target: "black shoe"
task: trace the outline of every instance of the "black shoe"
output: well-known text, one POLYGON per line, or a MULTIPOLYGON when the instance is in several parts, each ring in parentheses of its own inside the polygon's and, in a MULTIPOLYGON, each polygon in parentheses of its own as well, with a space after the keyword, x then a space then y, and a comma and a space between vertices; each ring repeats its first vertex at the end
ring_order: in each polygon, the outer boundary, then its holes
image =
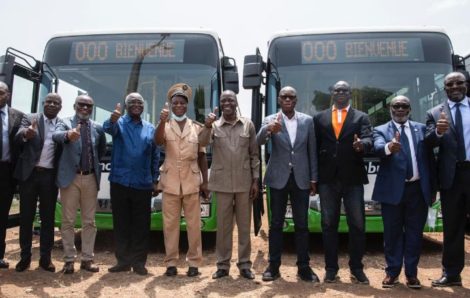
POLYGON ((280 273, 278 268, 273 268, 275 267, 268 266, 264 273, 263 272, 262 279, 264 281, 273 281, 280 277, 280 273))
POLYGON ((15 270, 18 272, 22 272, 29 268, 30 266, 31 260, 30 258, 24 259, 22 258, 16 265, 15 270))
POLYGON ((324 277, 324 282, 327 283, 336 283, 338 279, 337 272, 333 271, 329 271, 327 270, 324 277))
POLYGON ((64 266, 62 270, 63 273, 66 274, 70 274, 74 273, 74 262, 65 262, 64 266))
POLYGON ((133 271, 137 274, 143 276, 148 274, 148 270, 144 267, 146 266, 141 265, 139 266, 135 266, 133 267, 133 271))
POLYGON ((8 269, 9 267, 9 263, 3 259, 0 259, 0 269, 8 269))
POLYGON ((462 286, 461 276, 454 276, 452 277, 443 275, 442 277, 436 280, 432 281, 432 286, 435 287, 441 287, 458 286, 462 286))
POLYGON ((212 279, 218 279, 229 275, 229 271, 225 269, 217 269, 217 271, 212 275, 212 279))
POLYGON ((247 268, 245 269, 240 269, 240 275, 245 278, 251 280, 255 278, 255 276, 251 270, 247 268))
POLYGON ((421 284, 418 278, 416 277, 406 277, 407 281, 406 284, 408 288, 415 289, 421 289, 421 284))
POLYGON ((55 272, 56 268, 53 263, 52 263, 50 259, 40 259, 39 262, 39 267, 46 271, 51 272, 55 272))
POLYGON ((112 273, 123 272, 130 271, 132 266, 124 264, 119 264, 118 262, 118 264, 112 267, 108 268, 108 272, 112 273))
POLYGON ((368 285, 370 284, 369 280, 363 271, 364 270, 359 270, 357 271, 351 272, 351 279, 354 283, 365 284, 363 285, 368 285))
POLYGON ((310 267, 304 267, 298 269, 298 273, 297 274, 300 279, 304 281, 311 282, 316 283, 314 282, 319 282, 319 278, 318 277, 313 271, 310 267))
POLYGON ((94 265, 92 260, 88 260, 84 261, 81 261, 80 269, 83 270, 85 270, 94 273, 99 272, 99 267, 94 265))
POLYGON ((387 274, 383 281, 382 282, 382 288, 392 288, 399 283, 398 276, 394 277, 393 277, 387 274))
POLYGON ((199 275, 199 272, 197 267, 189 267, 187 273, 185 274, 189 277, 194 277, 199 275))
POLYGON ((176 276, 177 274, 177 268, 174 266, 169 266, 171 267, 167 267, 166 272, 164 274, 167 276, 176 276))

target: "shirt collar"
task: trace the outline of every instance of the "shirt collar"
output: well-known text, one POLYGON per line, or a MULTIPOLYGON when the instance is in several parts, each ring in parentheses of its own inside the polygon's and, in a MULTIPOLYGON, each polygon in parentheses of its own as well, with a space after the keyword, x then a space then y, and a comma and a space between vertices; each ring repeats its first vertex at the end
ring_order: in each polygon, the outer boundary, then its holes
POLYGON ((139 122, 134 122, 132 118, 127 114, 126 113, 123 117, 125 120, 126 121, 129 123, 142 124, 142 117, 139 122))
POLYGON ((57 121, 57 119, 59 118, 55 117, 52 119, 50 119, 43 114, 45 123, 47 123, 48 120, 50 120, 53 125, 55 125, 57 121))
POLYGON ((397 129, 401 129, 401 126, 403 125, 406 127, 404 128, 409 128, 410 126, 409 120, 408 119, 405 123, 401 124, 392 120, 392 122, 393 122, 397 129))
POLYGON ((288 121, 298 120, 297 119, 298 116, 296 110, 294 110, 294 115, 293 117, 289 119, 282 111, 281 109, 281 113, 283 118, 284 119, 288 121))
MULTIPOLYGON (((461 102, 460 100, 461 105, 467 106, 468 107, 470 106, 469 102, 469 98, 467 97, 465 97, 461 102)), ((448 99, 448 104, 450 109, 452 109, 455 105, 456 103, 448 99)))
POLYGON ((241 118, 237 116, 236 120, 233 123, 228 121, 222 116, 223 117, 220 117, 219 125, 217 126, 222 126, 227 123, 227 124, 232 125, 234 125, 239 122, 243 123, 242 119, 241 118))
POLYGON ((8 104, 6 104, 2 109, 1 107, 0 111, 4 111, 2 112, 6 115, 8 111, 8 104))
MULTIPOLYGON (((348 105, 348 106, 340 110, 346 109, 347 113, 349 111, 350 107, 350 105, 348 105)), ((334 104, 332 107, 332 111, 334 111, 338 110, 334 104)))

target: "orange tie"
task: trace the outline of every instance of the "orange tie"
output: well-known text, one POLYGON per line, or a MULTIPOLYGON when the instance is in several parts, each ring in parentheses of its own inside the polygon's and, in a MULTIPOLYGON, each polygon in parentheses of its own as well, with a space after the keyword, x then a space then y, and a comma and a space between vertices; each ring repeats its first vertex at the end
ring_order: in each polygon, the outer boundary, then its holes
POLYGON ((341 121, 342 122, 338 123, 338 109, 334 109, 332 115, 332 122, 336 138, 338 139, 343 125, 345 119, 347 114, 347 110, 345 109, 341 109, 341 121))

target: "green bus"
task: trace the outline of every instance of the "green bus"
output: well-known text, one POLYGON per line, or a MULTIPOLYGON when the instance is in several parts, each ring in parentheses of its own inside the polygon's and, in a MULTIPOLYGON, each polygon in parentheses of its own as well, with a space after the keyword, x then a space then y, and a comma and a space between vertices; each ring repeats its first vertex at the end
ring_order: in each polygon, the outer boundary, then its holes
MULTIPOLYGON (((343 80, 348 81, 353 89, 351 106, 367 113, 373 126, 377 126, 390 120, 388 105, 392 98, 398 95, 405 95, 412 100, 412 119, 424 123, 426 111, 442 101, 445 95, 443 83, 444 76, 451 71, 464 68, 464 59, 454 54, 450 39, 441 28, 406 28, 376 29, 366 28, 364 29, 347 29, 324 31, 287 31, 274 35, 268 43, 267 58, 265 62, 258 49, 256 55, 245 56, 243 83, 244 88, 253 90, 253 120, 259 124, 262 117, 278 112, 277 96, 281 87, 289 85, 297 89, 298 95, 296 110, 314 116, 317 112, 332 106, 330 89, 336 81, 343 80), (266 85, 263 93, 260 89, 262 82, 266 85)), ((377 171, 380 165, 377 157, 372 155, 364 157, 364 165, 369 175, 369 183, 365 186, 366 232, 383 232, 380 204, 371 200, 372 192, 377 171)), ((321 208, 319 196, 310 196, 309 221, 309 231, 321 232, 320 212, 321 208)), ((442 231, 442 223, 439 198, 430 211, 425 231, 442 231)), ((287 207, 284 232, 294 232, 294 227, 290 206, 287 207)), ((339 232, 348 232, 343 206, 339 228, 339 232)), ((270 146, 268 143, 265 147, 265 161, 269 159, 270 146)), ((268 215, 270 219, 269 203, 271 194, 267 188, 268 215)))

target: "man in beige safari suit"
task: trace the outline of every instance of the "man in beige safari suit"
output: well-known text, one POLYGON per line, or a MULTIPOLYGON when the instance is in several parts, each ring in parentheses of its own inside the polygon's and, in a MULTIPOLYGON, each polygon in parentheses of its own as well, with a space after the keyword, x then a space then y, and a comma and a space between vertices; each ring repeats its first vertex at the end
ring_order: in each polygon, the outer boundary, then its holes
POLYGON ((253 124, 249 119, 238 116, 236 111, 238 104, 235 92, 228 90, 222 93, 220 102, 222 111, 222 117, 214 122, 216 115, 212 113, 208 116, 201 136, 204 140, 206 134, 211 134, 211 138, 213 150, 213 159, 209 182, 209 190, 215 192, 217 200, 217 232, 216 245, 217 271, 212 275, 213 279, 221 278, 229 275, 229 271, 232 254, 232 242, 233 218, 235 213, 238 230, 238 261, 237 265, 241 276, 248 279, 254 279, 254 275, 251 270, 252 263, 250 259, 251 250, 250 233, 252 206, 252 201, 258 194, 259 165, 259 150, 256 140, 256 132, 253 124))

